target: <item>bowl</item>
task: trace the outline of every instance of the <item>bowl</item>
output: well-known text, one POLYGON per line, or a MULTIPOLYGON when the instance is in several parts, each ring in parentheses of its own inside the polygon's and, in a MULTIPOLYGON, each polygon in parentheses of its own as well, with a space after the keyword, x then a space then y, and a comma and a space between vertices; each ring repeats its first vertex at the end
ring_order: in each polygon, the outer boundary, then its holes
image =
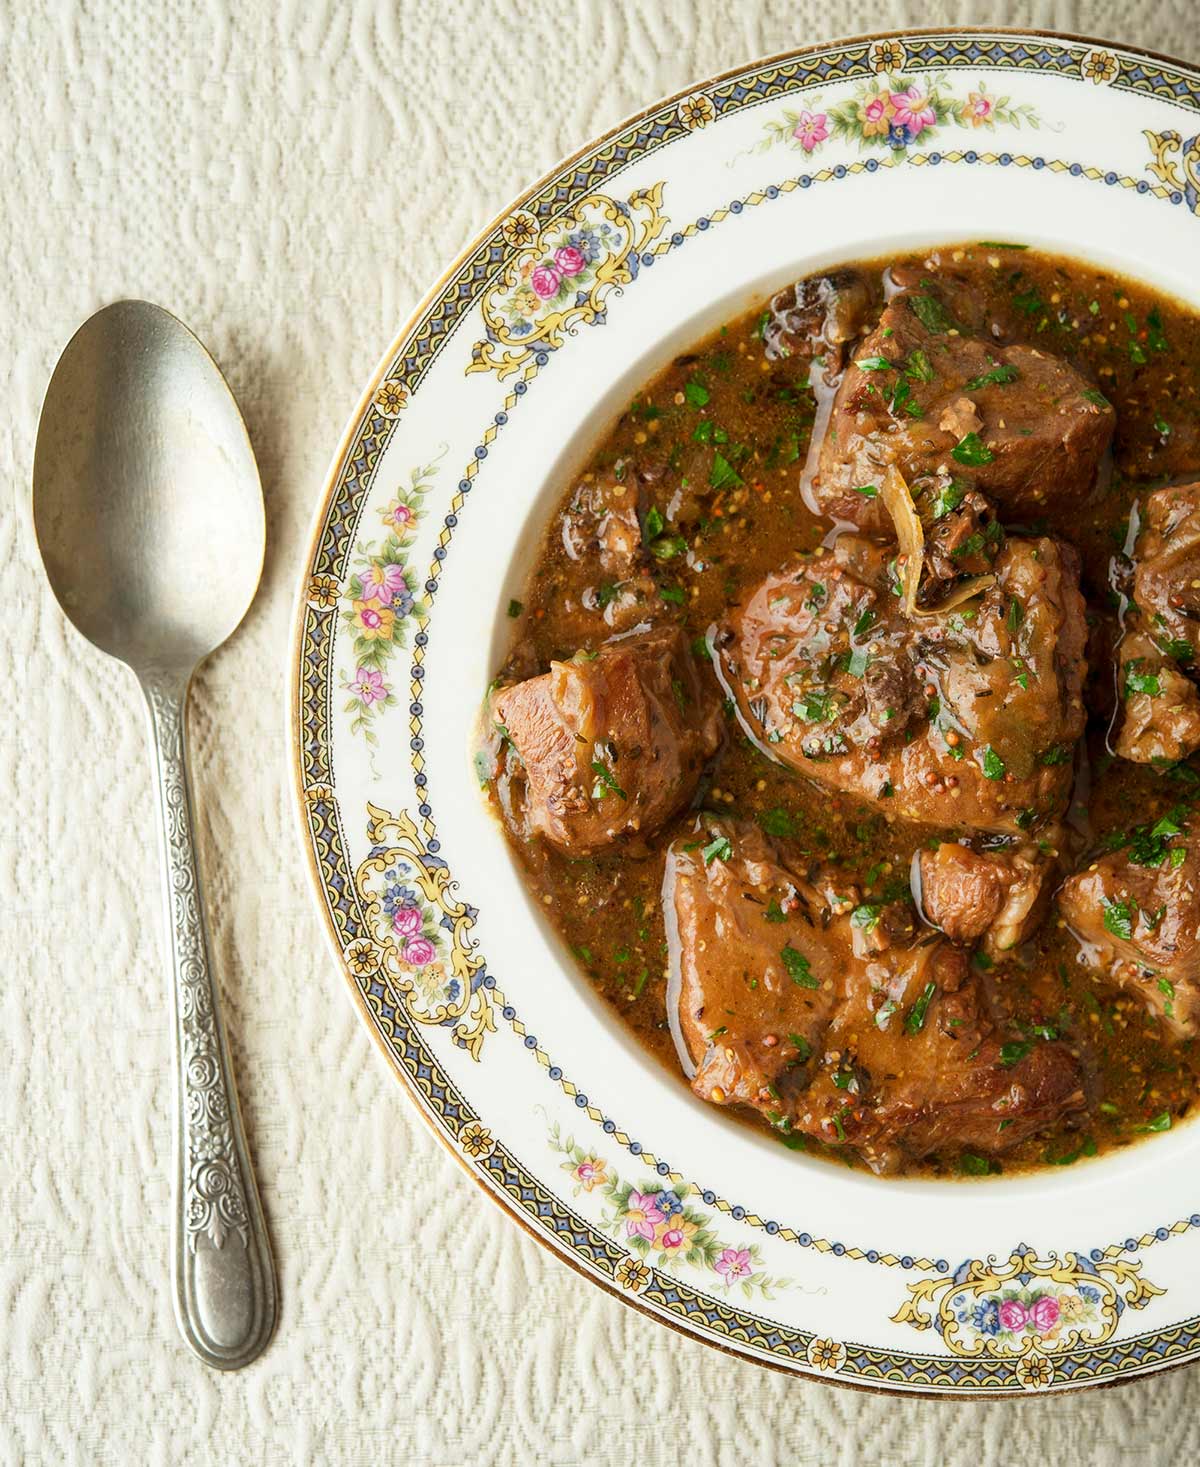
POLYGON ((290 730, 301 837, 323 922, 356 1006, 422 1115, 490 1197, 580 1273, 656 1319, 753 1361, 846 1384, 899 1392, 994 1395, 1077 1388, 1146 1374, 1197 1356, 1200 1307, 1200 1131, 1192 1125, 1067 1170, 980 1181, 882 1180, 794 1154, 706 1106, 638 1048, 576 968, 519 877, 502 834, 481 797, 471 752, 482 698, 507 643, 507 603, 519 594, 544 524, 567 481, 638 386, 677 352, 790 281, 835 263, 957 241, 1012 240, 1105 265, 1200 305, 1200 74, 1182 63, 1105 43, 1045 33, 951 29, 864 37, 777 56, 699 84, 644 111, 580 150, 522 195, 447 269, 384 355, 336 450, 301 577, 295 626, 290 730), (912 89, 919 126, 874 128, 870 99, 912 89), (686 1249, 656 1244, 643 1214, 655 1206, 680 1209, 691 1225, 686 1249), (533 272, 586 235, 585 266, 533 272), (400 936, 391 921, 399 899, 420 911, 400 936))

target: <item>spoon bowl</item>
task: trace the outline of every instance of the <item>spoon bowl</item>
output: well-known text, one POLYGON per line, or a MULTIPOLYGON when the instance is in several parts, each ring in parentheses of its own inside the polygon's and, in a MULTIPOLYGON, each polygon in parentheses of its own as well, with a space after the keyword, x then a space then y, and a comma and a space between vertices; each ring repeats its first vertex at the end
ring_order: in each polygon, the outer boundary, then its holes
POLYGON ((99 311, 79 329, 60 357, 43 408, 36 445, 34 519, 38 543, 54 594, 68 618, 96 647, 134 667, 167 666, 189 670, 230 635, 245 614, 260 579, 266 533, 258 470, 241 415, 216 364, 197 338, 170 313, 145 301, 120 301, 99 311))
POLYGON ((265 529, 260 477, 239 409, 215 362, 192 333, 167 311, 143 301, 121 301, 102 310, 81 326, 64 351, 46 392, 35 449, 33 514, 37 540, 54 595, 70 621, 93 645, 132 668, 146 696, 157 780, 175 1053, 175 1156, 172 1223, 173 1293, 177 1321, 187 1344, 207 1364, 226 1371, 246 1365, 264 1349, 275 1326, 277 1299, 269 1242, 242 1128, 216 987, 212 980, 194 844, 185 747, 185 705, 193 669, 234 631, 253 599, 263 564, 265 529))

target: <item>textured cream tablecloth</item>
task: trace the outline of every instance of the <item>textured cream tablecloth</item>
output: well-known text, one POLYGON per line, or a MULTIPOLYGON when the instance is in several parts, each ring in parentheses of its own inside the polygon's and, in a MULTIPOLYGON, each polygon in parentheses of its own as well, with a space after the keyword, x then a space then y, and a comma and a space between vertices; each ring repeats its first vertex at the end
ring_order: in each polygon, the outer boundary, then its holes
POLYGON ((5 1463, 407 1462, 422 1467, 520 1463, 758 1464, 1178 1462, 1200 1450, 1200 1370, 1087 1396, 992 1404, 900 1402, 784 1379, 680 1338, 585 1284, 490 1207, 416 1119, 347 1002, 317 926, 293 831, 282 711, 293 583, 328 456, 376 358, 429 281, 504 201, 570 149, 656 96, 754 56, 856 29, 998 19, 1124 37, 1196 59, 1196 0, 1023 4, 989 9, 781 0, 639 3, 635 0, 423 0, 346 4, 334 0, 6 2, 0 4, 6 91, 0 117, 1 338, 9 382, 0 457, 11 500, 0 518, 0 680, 7 702, 0 771, 9 814, 0 833, 0 1459, 5 1463), (274 1346, 245 1373, 223 1378, 196 1364, 176 1335, 167 1287, 169 1053, 158 923, 157 855, 141 711, 132 681, 69 634, 38 573, 26 504, 37 410, 56 352, 87 313, 121 295, 144 295, 177 310, 214 349, 242 402, 262 469, 271 535, 262 592, 242 629, 197 681, 192 722, 213 937, 251 1141, 278 1258, 283 1314, 274 1346))

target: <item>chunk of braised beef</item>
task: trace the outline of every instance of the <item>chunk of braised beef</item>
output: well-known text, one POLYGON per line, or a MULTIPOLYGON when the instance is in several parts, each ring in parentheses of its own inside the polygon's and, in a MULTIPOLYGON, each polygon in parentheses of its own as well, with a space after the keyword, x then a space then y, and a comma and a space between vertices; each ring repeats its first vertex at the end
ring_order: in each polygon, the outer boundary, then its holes
POLYGON ((1169 815, 1138 831, 1122 848, 1100 855, 1064 883, 1057 897, 1060 912, 1081 943, 1081 958, 1141 1001, 1149 1013, 1161 1019, 1168 1033, 1180 1038, 1200 1031, 1200 855, 1183 816, 1169 815))
POLYGON ((842 535, 832 548, 799 559, 767 577, 732 607, 716 638, 717 669, 745 730, 763 753, 821 784, 877 802, 886 817, 1015 834, 1063 814, 1072 783, 1072 750, 1085 725, 1082 690, 1086 628, 1075 551, 1055 539, 1010 537, 994 564, 995 582, 968 604, 908 620, 894 591, 894 551, 858 536, 842 535), (896 688, 895 704, 871 689, 867 676, 876 660, 883 664, 882 683, 896 688), (893 719, 902 737, 887 737, 893 719))
POLYGON ((1119 756, 1136 763, 1164 764, 1178 762, 1200 747, 1200 690, 1161 649, 1158 643, 1144 631, 1131 630, 1122 638, 1118 650, 1117 687, 1120 704, 1120 720, 1114 747, 1119 756))
POLYGON ((1031 936, 1042 919, 1050 892, 1053 860, 1033 846, 978 851, 965 844, 942 841, 935 850, 920 851, 916 870, 919 905, 926 919, 957 944, 981 943, 984 953, 995 959, 1012 951, 1031 936))
POLYGON ((521 760, 519 800, 528 833, 540 835, 569 855, 589 854, 622 839, 648 837, 692 797, 704 764, 720 743, 722 723, 719 701, 709 680, 702 677, 680 629, 669 626, 614 639, 595 652, 552 664, 549 671, 493 694, 492 714, 521 760))
MULTIPOLYGON (((921 598, 923 604, 936 604, 947 586, 964 576, 974 577, 990 573, 1004 542, 991 501, 977 490, 965 490, 954 506, 939 513, 935 509, 931 527, 926 539, 926 574, 922 577, 921 598)), ((945 503, 945 499, 934 495, 934 504, 945 503)))
POLYGON ((848 346, 861 335, 879 301, 878 286, 858 270, 846 269, 800 280, 772 297, 762 332, 764 352, 770 362, 794 356, 824 357, 827 377, 841 371, 848 346))
POLYGON ((1191 484, 1157 490, 1145 500, 1140 534, 1136 546, 1136 568, 1133 593, 1147 631, 1174 660, 1186 666, 1200 665, 1200 481, 1191 484))
POLYGON ((875 1171, 888 1172, 935 1152, 966 1147, 985 1154, 1000 1154, 1052 1124, 1070 1122, 1085 1106, 1081 1065, 1063 1043, 1014 1044, 994 1015, 985 975, 969 970, 965 954, 939 935, 914 936, 911 921, 895 930, 878 908, 864 905, 838 869, 811 862, 786 842, 769 841, 755 826, 725 820, 704 822, 696 832, 675 839, 667 854, 663 892, 669 951, 668 1011, 682 1062, 698 1095, 713 1104, 750 1107, 786 1136, 800 1133, 832 1146, 853 1146, 875 1171))
POLYGON ((1094 485, 1098 467, 1113 434, 1114 414, 1110 404, 1069 363, 1038 348, 1020 344, 1002 345, 974 333, 950 313, 939 290, 925 283, 894 296, 876 327, 857 347, 833 399, 826 433, 811 451, 804 482, 819 512, 868 530, 887 533, 892 526, 881 496, 861 491, 879 485, 888 467, 897 468, 909 483, 948 472, 996 501, 1005 520, 1048 520, 1069 532, 1094 485))

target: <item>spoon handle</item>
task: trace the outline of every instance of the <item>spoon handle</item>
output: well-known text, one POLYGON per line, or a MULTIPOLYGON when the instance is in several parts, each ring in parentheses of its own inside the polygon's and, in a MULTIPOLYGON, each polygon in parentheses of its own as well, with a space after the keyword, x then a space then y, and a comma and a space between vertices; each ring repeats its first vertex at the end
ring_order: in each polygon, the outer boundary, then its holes
POLYGON ((193 840, 192 809, 185 751, 184 714, 189 677, 154 672, 141 677, 149 708, 157 778, 173 1014, 176 1113, 171 1241, 174 1304, 178 1323, 187 1345, 208 1365, 227 1371, 247 1365, 265 1349, 277 1321, 276 1281, 268 1236, 246 1145, 216 988, 213 984, 193 840))

